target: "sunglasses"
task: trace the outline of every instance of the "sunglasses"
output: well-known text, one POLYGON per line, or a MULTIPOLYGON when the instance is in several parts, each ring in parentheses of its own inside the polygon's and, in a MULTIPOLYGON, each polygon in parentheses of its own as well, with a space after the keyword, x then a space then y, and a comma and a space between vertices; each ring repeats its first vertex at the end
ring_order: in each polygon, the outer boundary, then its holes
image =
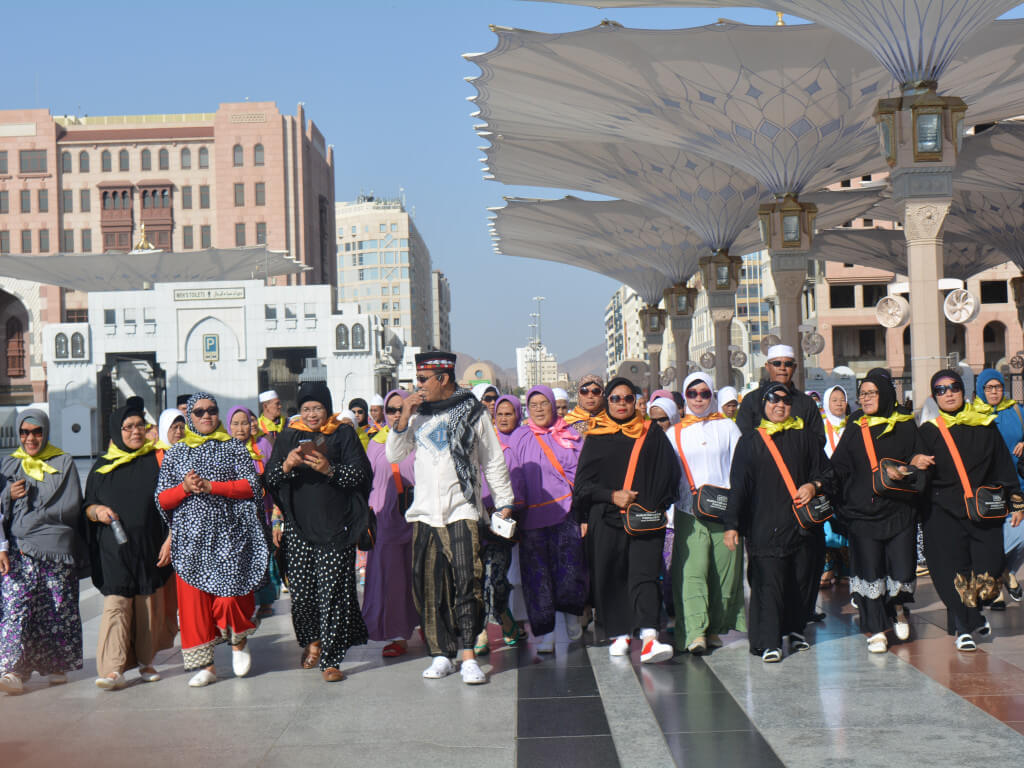
POLYGON ((710 390, 706 389, 702 390, 690 389, 685 391, 685 396, 690 399, 699 399, 704 400, 709 399, 712 397, 710 390))
POLYGON ((774 367, 779 368, 783 368, 790 369, 796 367, 796 363, 791 360, 770 360, 767 364, 774 367))
POLYGON ((766 398, 766 402, 774 404, 781 403, 785 405, 792 405, 793 399, 791 395, 787 395, 775 393, 770 393, 766 398))
POLYGON ((207 416, 217 416, 219 413, 219 409, 216 405, 208 408, 194 408, 192 412, 193 416, 197 418, 203 418, 207 416))
POLYGON ((662 417, 653 419, 656 423, 661 424, 666 424, 671 422, 669 421, 671 421, 669 417, 665 416, 666 417, 662 417))
POLYGON ((494 402, 498 399, 496 395, 483 395, 482 402, 486 403, 490 403, 494 402))
POLYGON ((401 413, 402 409, 401 407, 387 407, 385 410, 386 414, 391 415, 397 414, 401 413))
POLYGON ((626 404, 634 404, 636 401, 636 396, 633 394, 628 394, 626 395, 613 395, 609 396, 608 401, 613 404, 625 403, 626 404))
POLYGON ((945 385, 936 385, 933 389, 933 393, 940 396, 946 394, 947 392, 960 393, 964 391, 964 388, 962 384, 958 382, 952 382, 951 384, 945 385))
POLYGON ((594 386, 595 387, 581 387, 578 391, 580 395, 587 395, 600 396, 603 392, 602 388, 594 386))
POLYGON ((358 415, 365 414, 365 410, 361 408, 351 408, 352 412, 358 415))
POLYGON ((416 375, 416 380, 418 383, 423 384, 427 382, 433 378, 437 378, 437 375, 427 375, 429 376, 416 375))
POLYGON ((32 436, 37 437, 42 437, 43 429, 40 427, 33 429, 19 429, 19 435, 22 437, 28 437, 32 436))

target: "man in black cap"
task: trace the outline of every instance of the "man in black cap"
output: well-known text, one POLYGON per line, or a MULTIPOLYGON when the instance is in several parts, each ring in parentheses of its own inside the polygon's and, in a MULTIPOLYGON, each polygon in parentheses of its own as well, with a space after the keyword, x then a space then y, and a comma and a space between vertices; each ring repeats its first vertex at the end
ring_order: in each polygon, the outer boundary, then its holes
POLYGON ((487 681, 474 656, 475 639, 483 627, 482 567, 479 555, 479 522, 484 515, 480 490, 481 469, 494 497, 497 514, 507 517, 511 512, 513 496, 508 469, 485 406, 468 389, 456 387, 454 353, 430 352, 416 355, 418 389, 403 401, 402 412, 386 440, 387 461, 397 464, 415 449, 416 493, 405 517, 413 526, 413 597, 419 612, 432 665, 422 673, 426 679, 442 678, 455 671, 453 660, 461 649, 463 681, 470 685, 487 681))

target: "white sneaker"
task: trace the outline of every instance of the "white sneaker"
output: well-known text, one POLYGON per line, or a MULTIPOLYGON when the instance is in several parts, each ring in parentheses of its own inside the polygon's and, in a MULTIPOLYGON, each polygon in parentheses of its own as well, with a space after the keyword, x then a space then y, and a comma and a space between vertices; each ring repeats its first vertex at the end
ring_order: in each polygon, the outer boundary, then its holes
POLYGON ((204 687, 213 683, 217 680, 216 674, 206 669, 201 669, 190 679, 188 685, 191 687, 204 687))
POLYGON ((22 679, 17 675, 13 673, 6 673, 0 677, 0 691, 10 695, 18 695, 24 693, 24 685, 22 679))
POLYGON ((543 635, 537 639, 537 644, 535 647, 536 652, 547 654, 554 653, 555 649, 555 641, 554 632, 543 635))
POLYGON ((252 659, 250 650, 247 644, 240 649, 236 648, 232 648, 232 668, 236 677, 244 677, 250 672, 252 659))
POLYGON ((869 652, 877 654, 886 653, 888 649, 888 642, 884 632, 879 632, 867 639, 868 648, 869 652))
POLYGON ((583 635, 583 628, 580 622, 580 617, 572 614, 565 613, 564 616, 567 635, 570 642, 575 642, 581 639, 583 635))
POLYGON ((480 667, 476 659, 468 659, 461 662, 461 676, 464 683, 470 685, 476 685, 488 682, 486 676, 480 667))
POLYGON ((626 635, 621 635, 616 638, 609 647, 609 654, 612 656, 625 656, 629 655, 631 638, 626 635))
POLYGON ((56 685, 66 684, 68 680, 66 673, 54 673, 47 676, 49 686, 56 685))
POLYGON ((672 646, 662 643, 658 640, 656 635, 649 635, 642 638, 643 645, 641 655, 641 663, 648 664, 659 663, 671 659, 674 654, 674 650, 672 646))
POLYGON ((127 682, 123 674, 117 672, 116 677, 112 678, 107 676, 99 677, 95 680, 96 687, 105 690, 119 690, 125 686, 127 682))
POLYGON ((905 614, 897 616, 893 626, 896 637, 901 641, 905 641, 909 639, 910 635, 910 626, 905 614))
POLYGON ((439 679, 450 675, 455 669, 451 660, 444 656, 436 656, 429 667, 421 675, 427 679, 439 679))

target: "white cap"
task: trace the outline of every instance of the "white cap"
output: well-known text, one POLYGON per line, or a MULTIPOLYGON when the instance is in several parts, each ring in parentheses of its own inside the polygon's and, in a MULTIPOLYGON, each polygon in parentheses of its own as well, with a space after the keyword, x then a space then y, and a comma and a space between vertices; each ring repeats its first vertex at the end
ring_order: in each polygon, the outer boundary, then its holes
POLYGON ((552 391, 554 395, 556 401, 563 400, 568 402, 569 398, 567 391, 561 388, 553 388, 552 391))
POLYGON ((384 407, 385 405, 384 399, 379 395, 375 394, 370 400, 369 406, 374 407, 384 407))
POLYGON ((259 403, 264 403, 276 399, 280 399, 278 393, 274 390, 268 390, 259 394, 258 399, 259 403))
POLYGON ((768 360, 789 358, 788 359, 796 360, 794 349, 790 345, 778 344, 769 348, 766 358, 768 360))
POLYGON ((346 409, 339 413, 337 417, 339 421, 343 421, 347 420, 351 422, 354 427, 358 422, 353 411, 346 409))

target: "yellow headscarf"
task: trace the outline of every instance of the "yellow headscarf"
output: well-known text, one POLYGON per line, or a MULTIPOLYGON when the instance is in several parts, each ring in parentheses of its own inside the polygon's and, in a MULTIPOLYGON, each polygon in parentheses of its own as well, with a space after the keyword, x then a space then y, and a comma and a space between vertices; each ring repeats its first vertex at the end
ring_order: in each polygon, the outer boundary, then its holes
POLYGON ((194 431, 187 425, 184 436, 182 440, 188 446, 193 448, 201 446, 211 439, 219 442, 223 442, 233 439, 226 431, 222 423, 213 432, 207 435, 202 435, 194 431))
POLYGON ((758 428, 766 431, 769 436, 773 435, 779 432, 791 429, 795 429, 799 430, 804 428, 804 422, 801 418, 792 416, 780 423, 771 422, 769 419, 762 419, 758 428))
POLYGON ((262 434, 277 433, 281 432, 285 424, 284 416, 281 416, 276 422, 269 419, 262 414, 258 417, 257 424, 262 433, 262 434))
POLYGON ((997 413, 1016 405, 1016 400, 1009 398, 1004 398, 995 406, 990 405, 979 396, 975 396, 971 406, 979 413, 984 414, 997 413))
MULTIPOLYGON (((972 403, 967 402, 960 411, 955 414, 949 414, 940 410, 939 418, 943 419, 947 427, 951 427, 955 425, 980 426, 985 426, 991 424, 996 418, 996 414, 990 410, 987 414, 980 411, 975 408, 972 403)), ((938 426, 938 418, 930 420, 929 422, 938 426)))
POLYGON ((603 411, 594 418, 592 426, 586 432, 587 436, 596 435, 614 434, 620 432, 633 439, 639 438, 643 433, 646 422, 645 418, 638 410, 630 420, 621 424, 612 419, 607 411, 603 411))
POLYGON ((892 431, 896 423, 908 421, 914 418, 912 414, 904 413, 894 409, 892 414, 888 417, 884 417, 875 415, 870 416, 864 415, 857 423, 865 423, 869 428, 883 424, 887 425, 885 429, 877 436, 880 437, 892 431))
POLYGON ((118 467, 129 463, 140 457, 148 454, 157 449, 157 445, 148 441, 135 451, 126 451, 119 448, 112 441, 109 443, 108 452, 101 457, 111 462, 95 470, 100 474, 106 474, 111 472, 118 467))
POLYGON ((379 428, 377 432, 373 436, 371 441, 382 444, 386 442, 389 431, 389 427, 384 426, 379 428))
POLYGON ((48 442, 36 456, 31 456, 20 447, 10 455, 15 458, 21 459, 21 467, 26 476, 31 478, 38 482, 42 482, 46 474, 55 474, 60 471, 46 463, 47 460, 63 454, 62 450, 48 442))
POLYGON ((711 420, 726 419, 727 417, 719 411, 714 411, 703 417, 699 417, 691 413, 687 413, 679 422, 680 427, 684 428, 696 423, 711 420))

